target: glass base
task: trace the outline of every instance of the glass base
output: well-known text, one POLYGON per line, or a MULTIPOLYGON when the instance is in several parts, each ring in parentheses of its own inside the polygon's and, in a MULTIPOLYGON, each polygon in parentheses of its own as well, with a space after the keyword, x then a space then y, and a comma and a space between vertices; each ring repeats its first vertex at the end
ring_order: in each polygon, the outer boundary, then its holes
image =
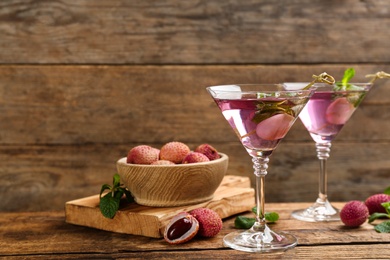
POLYGON ((265 252, 284 251, 288 249, 293 248, 297 245, 297 241, 296 237, 292 235, 285 232, 276 233, 270 229, 266 226, 263 232, 259 231, 255 231, 253 228, 243 232, 238 231, 229 234, 224 237, 223 241, 225 245, 236 250, 248 252, 265 252))
POLYGON ((323 201, 317 200, 313 205, 306 209, 303 209, 292 212, 292 217, 299 220, 309 222, 317 222, 336 221, 340 221, 340 219, 339 210, 333 207, 328 200, 323 201))

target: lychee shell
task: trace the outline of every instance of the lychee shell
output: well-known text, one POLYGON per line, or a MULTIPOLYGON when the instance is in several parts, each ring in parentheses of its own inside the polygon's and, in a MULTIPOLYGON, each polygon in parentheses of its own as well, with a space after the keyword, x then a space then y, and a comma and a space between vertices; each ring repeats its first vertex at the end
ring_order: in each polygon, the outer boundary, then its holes
POLYGON ((197 152, 189 152, 184 158, 182 162, 183 164, 187 163, 191 163, 204 162, 210 161, 208 157, 205 155, 201 153, 197 152))
POLYGON ((190 148, 185 144, 181 142, 176 142, 175 141, 167 143, 161 147, 160 152, 160 160, 166 160, 171 161, 177 164, 181 163, 186 155, 190 152, 190 148))
POLYGON ((374 194, 366 199, 365 204, 367 206, 370 215, 377 212, 378 213, 386 213, 386 209, 381 205, 381 203, 388 202, 390 201, 390 195, 384 194, 374 194))
POLYGON ((214 147, 209 144, 202 144, 200 145, 193 151, 201 153, 205 155, 209 158, 210 161, 215 160, 219 158, 220 158, 220 156, 218 152, 214 147))
POLYGON ((222 228, 222 220, 219 215, 215 211, 208 208, 198 208, 188 212, 192 215, 198 220, 199 224, 199 228, 198 235, 204 237, 212 237, 218 234, 222 228))
POLYGON ((127 163, 140 164, 150 164, 158 160, 159 158, 159 153, 160 153, 159 149, 146 145, 140 145, 135 147, 134 147, 128 152, 127 159, 127 163))
POLYGON ((363 202, 355 200, 351 201, 344 205, 344 206, 340 212, 340 217, 342 221, 346 226, 353 227, 357 227, 363 224, 367 219, 369 215, 368 208, 363 202))

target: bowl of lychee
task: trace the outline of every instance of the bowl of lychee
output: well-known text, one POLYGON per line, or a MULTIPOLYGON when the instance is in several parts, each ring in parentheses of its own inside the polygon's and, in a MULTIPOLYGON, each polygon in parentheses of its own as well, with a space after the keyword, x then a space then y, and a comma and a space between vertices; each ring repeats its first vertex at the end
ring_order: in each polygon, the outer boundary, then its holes
POLYGON ((227 170, 228 164, 228 155, 218 152, 215 147, 209 144, 200 144, 192 151, 188 145, 182 142, 174 141, 163 144, 160 149, 147 145, 139 145, 132 148, 128 151, 127 157, 120 158, 117 162, 117 170, 122 182, 133 196, 136 203, 144 206, 161 207, 166 207, 190 205, 196 204, 212 200, 215 192, 221 183, 227 170))

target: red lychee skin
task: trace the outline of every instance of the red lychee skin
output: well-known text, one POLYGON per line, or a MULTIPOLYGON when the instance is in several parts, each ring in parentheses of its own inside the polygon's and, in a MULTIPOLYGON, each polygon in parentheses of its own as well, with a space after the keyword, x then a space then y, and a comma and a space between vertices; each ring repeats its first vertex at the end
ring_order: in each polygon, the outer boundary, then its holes
POLYGON ((363 202, 355 200, 347 203, 344 206, 340 212, 340 217, 342 221, 346 226, 353 227, 357 227, 363 224, 367 219, 369 215, 368 208, 363 202))
POLYGON ((136 164, 150 164, 159 159, 159 153, 160 153, 159 149, 157 149, 147 145, 140 145, 133 148, 128 152, 127 159, 127 163, 136 164))
POLYGON ((206 162, 210 161, 208 157, 205 155, 201 153, 195 152, 189 152, 185 157, 182 162, 184 164, 191 163, 206 162))
POLYGON ((222 228, 222 220, 218 214, 214 210, 207 208, 198 208, 188 212, 197 219, 199 223, 199 226, 198 235, 202 237, 212 237, 218 234, 222 228))
POLYGON ((152 161, 151 165, 174 165, 176 164, 172 162, 167 160, 158 160, 153 162, 152 161))
POLYGON ((162 146, 160 150, 160 160, 166 160, 174 162, 176 164, 180 164, 188 153, 190 153, 190 148, 185 144, 181 142, 169 142, 162 146))
POLYGON ((201 153, 205 155, 209 158, 210 161, 213 160, 220 158, 220 156, 217 150, 212 146, 208 144, 202 144, 200 145, 193 151, 201 153))
POLYGON ((367 206, 370 215, 377 212, 378 213, 386 213, 386 209, 381 205, 381 203, 388 202, 390 201, 390 195, 384 194, 376 194, 371 196, 366 199, 365 204, 367 206))

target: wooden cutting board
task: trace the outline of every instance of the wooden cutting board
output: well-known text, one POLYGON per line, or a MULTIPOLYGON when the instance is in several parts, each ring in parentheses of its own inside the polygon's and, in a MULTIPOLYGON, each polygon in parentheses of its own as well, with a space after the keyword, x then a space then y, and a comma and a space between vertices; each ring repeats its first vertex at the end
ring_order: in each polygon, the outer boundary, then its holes
POLYGON ((206 207, 214 210, 220 215, 222 219, 236 214, 250 210, 255 205, 254 196, 254 191, 250 186, 250 178, 228 175, 224 177, 221 184, 216 191, 212 200, 194 205, 175 207, 152 207, 144 206, 134 203, 129 204, 118 211, 113 219, 105 218, 101 213, 99 207, 99 195, 96 195, 66 202, 65 207, 66 222, 72 224, 90 227, 113 232, 131 234, 159 238, 163 237, 164 228, 173 216, 180 212, 187 211, 201 207, 206 207))

